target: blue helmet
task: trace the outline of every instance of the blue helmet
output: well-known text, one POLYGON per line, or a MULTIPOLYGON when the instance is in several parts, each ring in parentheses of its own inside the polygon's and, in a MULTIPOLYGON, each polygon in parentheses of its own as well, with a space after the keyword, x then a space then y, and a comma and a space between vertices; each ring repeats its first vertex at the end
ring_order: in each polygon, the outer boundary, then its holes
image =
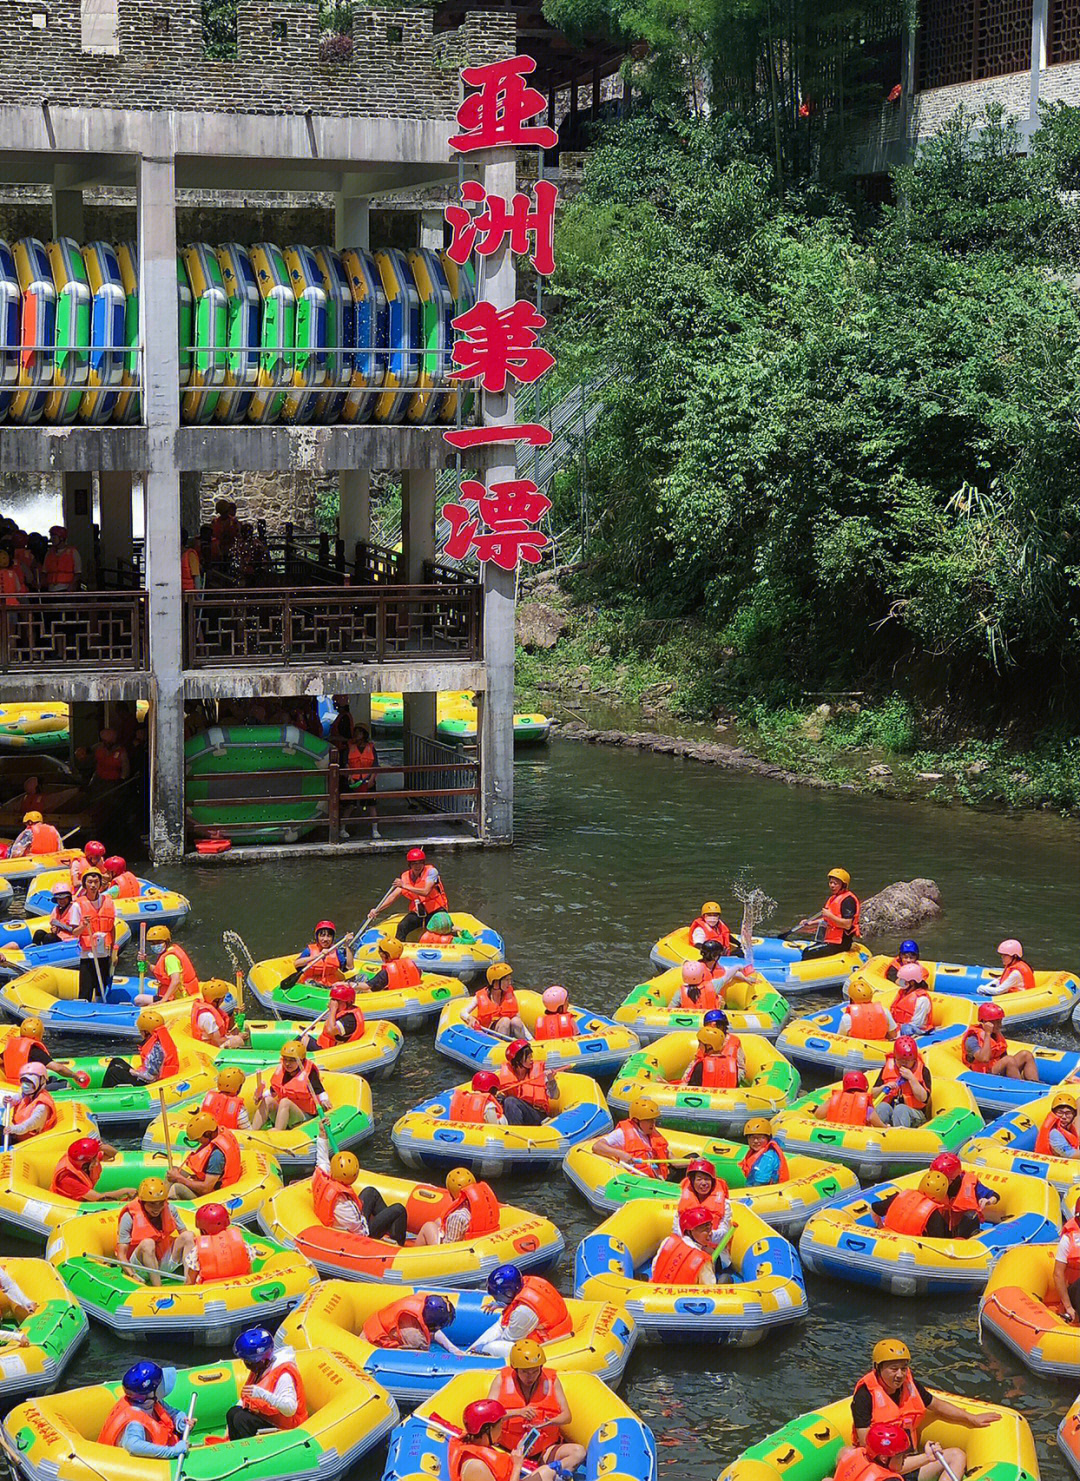
POLYGON ((487 1287, 488 1293, 497 1301, 504 1304, 513 1299, 522 1289, 523 1278, 518 1267, 512 1264, 505 1264, 496 1268, 488 1278, 487 1287))
POLYGON ((273 1352, 274 1342, 272 1333, 264 1327, 253 1327, 241 1333, 234 1343, 234 1354, 249 1367, 257 1366, 267 1360, 273 1352))
POLYGON ((908 939, 901 942, 899 950, 899 954, 912 954, 918 957, 920 953, 918 943, 912 939, 908 939))
POLYGON ((719 1009, 713 1009, 706 1012, 703 1016, 702 1022, 703 1026, 718 1026, 727 1031, 728 1027, 728 1018, 725 1012, 719 1009))
POLYGON ((423 1307, 423 1321, 428 1328, 433 1331, 440 1330, 448 1326, 453 1320, 455 1312, 452 1305, 446 1297, 439 1295, 432 1295, 425 1299, 423 1307))
POLYGON ((155 1394, 163 1379, 163 1369, 157 1364, 148 1360, 142 1360, 130 1367, 123 1375, 122 1386, 126 1394, 138 1397, 146 1398, 155 1394))

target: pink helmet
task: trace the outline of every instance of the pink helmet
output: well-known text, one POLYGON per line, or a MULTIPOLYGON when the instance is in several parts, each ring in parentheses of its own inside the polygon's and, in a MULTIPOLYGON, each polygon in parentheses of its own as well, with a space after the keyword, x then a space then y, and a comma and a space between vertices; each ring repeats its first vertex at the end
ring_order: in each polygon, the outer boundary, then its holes
POLYGON ((682 967, 682 980, 684 984, 702 984, 705 979, 705 968, 703 962, 685 962, 682 967))
POLYGON ((1019 958, 1023 958, 1023 947, 1020 941, 1014 938, 1007 938, 1000 942, 997 951, 1000 954, 1019 958))
POLYGON ((563 986, 553 985, 542 993, 542 1001, 544 1008, 553 1011, 558 1011, 566 1007, 568 999, 568 994, 563 986))
POLYGON ((25 1063, 19 1071, 19 1080, 32 1080, 37 1083, 43 1083, 47 1078, 48 1073, 44 1065, 36 1063, 25 1063))
POLYGON ((907 963, 898 968, 897 977, 898 982, 909 983, 922 983, 928 981, 929 975, 926 967, 919 963, 907 963))

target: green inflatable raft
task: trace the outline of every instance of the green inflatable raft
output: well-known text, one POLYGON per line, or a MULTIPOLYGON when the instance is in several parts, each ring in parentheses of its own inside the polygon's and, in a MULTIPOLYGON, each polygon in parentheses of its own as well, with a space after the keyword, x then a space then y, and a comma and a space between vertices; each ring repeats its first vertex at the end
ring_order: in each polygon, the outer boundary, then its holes
POLYGON ((292 726, 215 726, 190 738, 185 745, 188 815, 196 835, 233 834, 235 843, 295 842, 313 831, 327 815, 327 771, 332 748, 328 742, 292 726))

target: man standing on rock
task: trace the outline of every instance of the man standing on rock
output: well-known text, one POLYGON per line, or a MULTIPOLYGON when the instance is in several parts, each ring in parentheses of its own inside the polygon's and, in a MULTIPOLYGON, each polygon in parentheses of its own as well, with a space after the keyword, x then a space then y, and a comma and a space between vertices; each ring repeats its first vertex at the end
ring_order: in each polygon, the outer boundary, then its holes
POLYGON ((802 960, 822 958, 850 951, 855 940, 860 938, 860 900, 850 889, 850 874, 843 868, 830 869, 828 877, 828 897, 820 913, 814 917, 803 919, 795 929, 800 932, 815 929, 815 943, 802 949, 802 960))

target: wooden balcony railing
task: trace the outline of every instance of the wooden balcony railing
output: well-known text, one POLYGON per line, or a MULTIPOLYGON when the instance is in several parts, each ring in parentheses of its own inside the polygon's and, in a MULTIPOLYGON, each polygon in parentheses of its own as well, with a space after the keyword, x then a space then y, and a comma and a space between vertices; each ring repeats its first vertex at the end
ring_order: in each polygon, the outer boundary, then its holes
POLYGON ((354 551, 354 578, 357 584, 365 586, 382 585, 396 585, 400 582, 403 564, 401 553, 372 542, 357 541, 354 551))
POLYGON ((147 594, 143 591, 120 590, 111 592, 76 592, 29 594, 19 598, 16 606, 0 607, 0 672, 37 672, 53 669, 74 672, 144 671, 147 667, 147 594))
POLYGON ((379 662, 421 656, 429 660, 471 660, 481 657, 481 588, 471 583, 457 586, 380 586, 375 588, 253 589, 185 593, 185 667, 190 668, 379 662))

